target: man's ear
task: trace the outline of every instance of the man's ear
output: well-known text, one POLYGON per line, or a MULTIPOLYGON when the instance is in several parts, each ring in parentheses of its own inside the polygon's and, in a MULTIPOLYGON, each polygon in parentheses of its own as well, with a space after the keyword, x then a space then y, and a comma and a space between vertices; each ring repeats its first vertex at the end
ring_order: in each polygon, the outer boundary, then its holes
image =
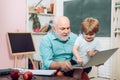
POLYGON ((52 30, 52 31, 56 31, 55 27, 53 25, 52 30))

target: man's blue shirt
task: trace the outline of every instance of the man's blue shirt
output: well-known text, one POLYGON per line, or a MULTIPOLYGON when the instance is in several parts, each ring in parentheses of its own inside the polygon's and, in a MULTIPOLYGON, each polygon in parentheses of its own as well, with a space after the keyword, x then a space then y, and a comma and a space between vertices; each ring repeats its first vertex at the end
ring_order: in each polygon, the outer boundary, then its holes
POLYGON ((43 37, 43 38, 40 44, 40 53, 42 57, 43 65, 43 69, 49 69, 52 62, 55 61, 70 61, 71 60, 73 55, 72 52, 72 48, 77 37, 78 36, 72 33, 71 32, 67 41, 62 41, 57 38, 54 32, 50 32, 52 33, 49 33, 43 37))

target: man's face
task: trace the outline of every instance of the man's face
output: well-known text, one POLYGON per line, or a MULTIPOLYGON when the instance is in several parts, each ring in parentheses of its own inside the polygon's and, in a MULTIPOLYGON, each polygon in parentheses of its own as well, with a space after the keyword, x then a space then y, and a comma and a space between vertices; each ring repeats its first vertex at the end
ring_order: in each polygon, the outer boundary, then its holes
POLYGON ((58 27, 55 27, 55 30, 56 34, 60 40, 65 41, 67 40, 70 32, 70 23, 66 21, 66 22, 63 21, 56 26, 58 27))

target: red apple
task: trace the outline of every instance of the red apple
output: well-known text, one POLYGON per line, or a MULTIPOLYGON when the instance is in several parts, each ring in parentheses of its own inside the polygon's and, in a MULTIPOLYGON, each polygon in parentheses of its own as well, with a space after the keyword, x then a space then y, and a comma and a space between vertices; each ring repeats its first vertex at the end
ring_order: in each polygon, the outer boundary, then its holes
POLYGON ((23 78, 25 80, 31 80, 33 76, 32 72, 28 71, 26 71, 25 73, 24 71, 23 78))
POLYGON ((10 75, 12 79, 13 80, 18 80, 19 76, 20 78, 20 74, 19 70, 12 70, 10 74, 10 75))

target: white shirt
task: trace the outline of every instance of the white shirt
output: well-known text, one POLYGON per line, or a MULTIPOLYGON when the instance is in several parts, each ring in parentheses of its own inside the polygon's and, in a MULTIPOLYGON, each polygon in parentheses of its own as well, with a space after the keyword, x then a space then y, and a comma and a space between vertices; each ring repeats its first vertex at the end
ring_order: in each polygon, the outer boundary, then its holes
MULTIPOLYGON (((100 44, 98 40, 97 40, 95 37, 93 41, 89 42, 87 42, 84 38, 82 34, 80 35, 79 36, 76 40, 74 44, 74 45, 78 46, 78 52, 80 55, 81 58, 82 56, 84 66, 89 60, 90 58, 91 57, 87 55, 87 52, 91 50, 96 50, 100 51, 101 47, 100 49, 100 44)), ((73 60, 77 61, 76 60, 75 56, 74 55, 73 60)))

